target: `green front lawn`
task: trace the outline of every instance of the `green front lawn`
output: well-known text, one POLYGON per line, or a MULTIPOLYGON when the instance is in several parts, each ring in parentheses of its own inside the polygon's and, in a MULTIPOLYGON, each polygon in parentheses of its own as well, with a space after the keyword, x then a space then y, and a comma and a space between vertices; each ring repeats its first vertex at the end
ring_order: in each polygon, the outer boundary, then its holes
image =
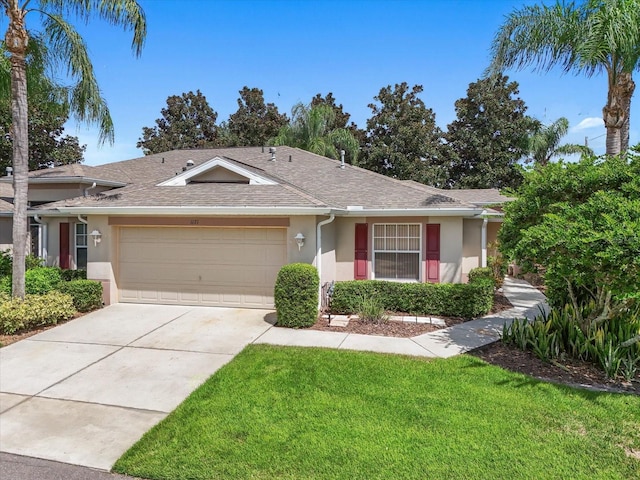
POLYGON ((513 374, 469 356, 430 361, 399 356, 333 350, 261 346, 250 346, 199 388, 177 410, 149 432, 116 463, 114 471, 154 479, 426 479, 548 478, 621 479, 640 478, 640 460, 632 456, 640 450, 640 397, 582 391, 542 383, 518 374, 513 374))

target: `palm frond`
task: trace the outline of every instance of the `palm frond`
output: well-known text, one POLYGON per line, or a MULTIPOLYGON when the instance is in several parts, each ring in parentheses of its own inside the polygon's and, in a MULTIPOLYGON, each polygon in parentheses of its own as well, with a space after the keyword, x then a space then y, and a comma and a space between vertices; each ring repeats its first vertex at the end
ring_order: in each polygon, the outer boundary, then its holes
POLYGON ((88 123, 97 123, 100 134, 99 140, 101 144, 107 141, 113 144, 114 138, 113 123, 106 102, 102 96, 95 75, 92 64, 89 58, 85 42, 72 25, 59 15, 55 14, 49 14, 44 18, 43 25, 44 32, 50 43, 50 51, 57 53, 57 60, 64 64, 71 79, 76 82, 71 89, 69 97, 70 112, 79 122, 88 123))
POLYGON ((121 26, 126 31, 133 31, 132 48, 137 57, 141 54, 144 44, 147 30, 145 13, 136 0, 40 0, 40 5, 43 13, 50 11, 55 15, 71 14, 87 23, 91 17, 97 16, 112 25, 121 26))

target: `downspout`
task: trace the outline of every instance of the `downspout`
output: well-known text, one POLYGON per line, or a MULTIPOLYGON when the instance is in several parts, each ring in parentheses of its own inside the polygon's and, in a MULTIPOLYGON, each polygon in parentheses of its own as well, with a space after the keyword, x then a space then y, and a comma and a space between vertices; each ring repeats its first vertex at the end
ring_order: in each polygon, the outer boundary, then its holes
MULTIPOLYGON (((484 217, 483 220, 481 234, 481 267, 487 267, 487 232, 488 218, 484 217)), ((483 211, 483 215, 487 212, 483 211)))
POLYGON ((78 215, 77 217, 80 222, 86 224, 84 225, 88 224, 88 221, 82 218, 81 215, 78 215))
POLYGON ((38 253, 39 257, 44 258, 46 262, 48 258, 48 224, 42 220, 38 214, 34 214, 33 218, 35 222, 41 226, 38 230, 38 238, 39 251, 38 253))
POLYGON ((318 300, 318 310, 320 310, 322 303, 322 250, 321 231, 321 227, 332 222, 335 218, 335 214, 331 213, 329 218, 318 223, 317 225, 316 238, 317 243, 316 266, 320 282, 319 281, 318 300))

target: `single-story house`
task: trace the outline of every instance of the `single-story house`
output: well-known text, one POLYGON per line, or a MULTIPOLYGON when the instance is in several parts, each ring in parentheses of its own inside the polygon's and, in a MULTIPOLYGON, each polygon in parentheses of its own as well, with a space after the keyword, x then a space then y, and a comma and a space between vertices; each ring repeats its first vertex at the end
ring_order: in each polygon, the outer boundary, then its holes
MULTIPOLYGON (((495 239, 503 214, 492 206, 508 200, 496 190, 441 190, 410 181, 401 181, 295 148, 245 147, 215 149, 179 150, 98 166, 72 165, 29 172, 29 209, 32 252, 45 258, 47 264, 68 268, 86 268, 88 278, 102 281, 106 303, 126 302, 267 308, 273 306, 273 286, 279 269, 287 263, 304 262, 317 266, 322 283, 356 279, 381 279, 418 282, 465 282, 470 269, 486 264, 487 244, 495 239)), ((0 248, 11 246, 12 189, 10 176, 0 177, 0 248)))

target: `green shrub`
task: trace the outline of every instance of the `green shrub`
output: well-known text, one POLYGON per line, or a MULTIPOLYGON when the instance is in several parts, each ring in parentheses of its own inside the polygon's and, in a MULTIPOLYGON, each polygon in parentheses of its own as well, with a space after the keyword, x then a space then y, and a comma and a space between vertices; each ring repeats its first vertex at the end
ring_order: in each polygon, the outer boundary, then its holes
POLYGON ((60 269, 61 277, 63 281, 68 282, 76 280, 87 280, 87 275, 86 270, 82 269, 73 270, 69 269, 60 269))
POLYGON ((432 315, 453 316, 471 318, 486 314, 493 307, 493 298, 494 288, 493 281, 486 279, 477 279, 473 283, 459 284, 406 283, 371 280, 336 282, 331 303, 332 313, 343 314, 356 313, 363 298, 370 297, 376 297, 387 311, 412 313, 418 315, 432 315))
POLYGON ((73 280, 66 282, 61 282, 56 289, 62 293, 70 295, 73 299, 73 303, 76 309, 80 312, 86 312, 102 307, 102 296, 103 290, 101 282, 90 280, 73 280))
MULTIPOLYGON (((41 267, 32 269, 25 271, 25 294, 44 294, 56 289, 61 281, 60 270, 55 267, 41 267)), ((6 293, 12 294, 12 276, 6 276, 0 282, 0 289, 6 293)))
POLYGON ((45 259, 31 254, 30 254, 25 257, 25 269, 28 270, 34 269, 41 268, 45 266, 45 259))
POLYGON ((468 279, 469 283, 472 283, 478 279, 481 278, 489 279, 493 281, 494 277, 493 271, 491 267, 477 267, 469 271, 468 275, 468 279))
POLYGON ((26 295, 25 300, 17 299, 10 299, 0 303, 0 333, 10 335, 14 333, 31 329, 46 325, 56 324, 60 321, 66 320, 70 318, 75 314, 75 310, 71 296, 57 292, 50 292, 43 295, 26 295))
POLYGON ((0 251, 0 278, 6 276, 11 275, 12 271, 12 258, 11 254, 9 250, 0 251))
POLYGON ((372 297, 362 297, 359 308, 357 312, 360 319, 364 322, 378 324, 387 322, 389 318, 381 301, 376 297, 370 296, 372 297))
POLYGON ((276 282, 274 295, 277 314, 277 325, 292 328, 307 328, 316 322, 318 314, 318 302, 319 280, 316 268, 308 264, 298 263, 283 266, 279 272, 276 282))

